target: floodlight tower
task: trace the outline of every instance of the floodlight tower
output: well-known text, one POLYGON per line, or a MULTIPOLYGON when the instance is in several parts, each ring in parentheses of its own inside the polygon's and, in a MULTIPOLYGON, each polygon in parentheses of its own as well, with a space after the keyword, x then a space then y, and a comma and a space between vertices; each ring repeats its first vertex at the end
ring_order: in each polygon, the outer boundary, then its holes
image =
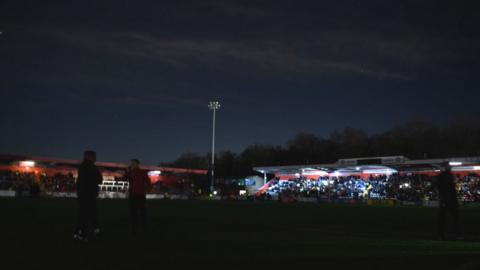
POLYGON ((213 121, 212 140, 212 149, 211 156, 212 154, 211 165, 211 176, 210 189, 212 193, 214 190, 214 177, 215 153, 215 143, 216 123, 216 111, 220 109, 221 105, 220 102, 216 101, 212 101, 208 104, 209 109, 213 111, 213 121))

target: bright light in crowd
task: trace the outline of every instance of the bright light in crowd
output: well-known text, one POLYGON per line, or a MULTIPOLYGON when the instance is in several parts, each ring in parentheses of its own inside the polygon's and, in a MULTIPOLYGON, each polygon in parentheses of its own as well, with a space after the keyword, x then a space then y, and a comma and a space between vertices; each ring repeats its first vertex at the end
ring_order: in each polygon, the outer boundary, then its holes
POLYGON ((219 193, 217 191, 213 191, 213 195, 215 196, 219 193))
POLYGON ((20 164, 20 166, 25 167, 33 167, 35 166, 35 162, 33 161, 21 161, 20 164))
POLYGON ((476 170, 474 171, 480 170, 480 166, 475 166, 474 165, 473 170, 476 170))
POLYGON ((452 161, 448 163, 450 164, 448 165, 453 166, 461 166, 462 164, 462 162, 452 161))
POLYGON ((409 188, 410 186, 410 184, 408 183, 403 183, 405 184, 402 184, 401 183, 400 188, 409 188))
POLYGON ((161 171, 151 171, 147 174, 150 176, 157 176, 161 175, 161 171))

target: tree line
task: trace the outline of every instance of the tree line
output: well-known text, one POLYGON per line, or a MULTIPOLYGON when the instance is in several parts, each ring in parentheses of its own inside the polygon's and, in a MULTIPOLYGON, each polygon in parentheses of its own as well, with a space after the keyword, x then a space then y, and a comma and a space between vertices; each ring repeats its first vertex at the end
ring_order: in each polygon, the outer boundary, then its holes
MULTIPOLYGON (((348 127, 333 132, 327 136, 320 136, 310 133, 302 132, 298 134, 284 145, 276 145, 254 144, 249 146, 239 154, 231 151, 222 151, 216 155, 216 175, 220 178, 241 177, 253 174, 252 168, 256 166, 270 166, 331 163, 343 158, 351 158, 380 156, 403 155, 412 159, 475 156, 480 156, 480 124, 464 123, 459 122, 445 126, 439 126, 423 121, 411 121, 394 127, 387 131, 371 135, 361 129, 348 127)), ((183 168, 210 169, 210 154, 185 153, 172 162, 162 163, 162 165, 183 168)))

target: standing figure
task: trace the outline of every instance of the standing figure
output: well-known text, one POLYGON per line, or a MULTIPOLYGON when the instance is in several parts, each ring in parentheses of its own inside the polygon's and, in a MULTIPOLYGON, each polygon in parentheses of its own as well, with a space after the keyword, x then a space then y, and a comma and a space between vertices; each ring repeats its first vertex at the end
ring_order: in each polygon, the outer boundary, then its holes
POLYGON ((127 170, 122 179, 129 182, 129 199, 130 209, 131 225, 132 235, 136 235, 138 232, 139 223, 141 223, 141 228, 144 233, 147 229, 146 197, 146 193, 151 190, 151 182, 149 177, 146 171, 140 169, 140 161, 137 159, 132 159, 130 167, 127 170))
POLYGON ((101 184, 103 179, 102 175, 99 170, 95 165, 96 159, 96 153, 93 151, 84 151, 84 158, 78 169, 78 176, 76 185, 78 208, 78 212, 77 225, 74 236, 74 240, 84 241, 88 241, 88 237, 92 231, 94 235, 98 235, 100 232, 97 222, 97 206, 96 201, 99 189, 99 184, 101 184))
POLYGON ((437 177, 436 182, 436 186, 438 190, 439 200, 439 212, 438 227, 439 237, 443 240, 445 240, 446 234, 445 226, 447 222, 447 215, 451 215, 450 216, 453 226, 453 228, 457 238, 461 238, 461 234, 459 222, 459 215, 457 194, 455 184, 455 178, 451 171, 450 163, 446 162, 442 164, 442 170, 441 174, 437 177))

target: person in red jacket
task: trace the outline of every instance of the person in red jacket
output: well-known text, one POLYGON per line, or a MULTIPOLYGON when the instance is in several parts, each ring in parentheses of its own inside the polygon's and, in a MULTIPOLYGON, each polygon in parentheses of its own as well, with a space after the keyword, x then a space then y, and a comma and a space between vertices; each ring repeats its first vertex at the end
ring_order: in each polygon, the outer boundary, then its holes
POLYGON ((131 218, 132 234, 135 235, 138 233, 138 226, 140 220, 142 231, 146 231, 147 229, 146 201, 146 194, 151 188, 151 182, 149 177, 146 171, 139 169, 140 161, 137 159, 132 159, 130 167, 128 168, 123 177, 123 180, 129 182, 129 197, 131 218))

